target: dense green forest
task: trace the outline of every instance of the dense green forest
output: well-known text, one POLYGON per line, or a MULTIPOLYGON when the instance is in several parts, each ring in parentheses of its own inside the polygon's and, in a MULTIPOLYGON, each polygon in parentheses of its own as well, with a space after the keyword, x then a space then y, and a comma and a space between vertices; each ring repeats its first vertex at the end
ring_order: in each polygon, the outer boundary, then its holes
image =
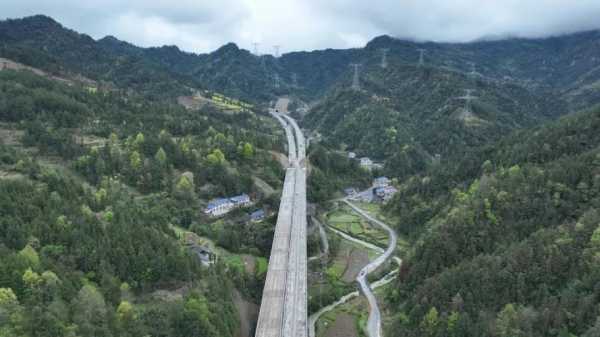
MULTIPOLYGON (((228 253, 268 258, 284 172, 277 156, 285 152, 283 131, 273 119, 261 111, 275 97, 288 94, 311 107, 307 114, 293 111, 310 136, 308 199, 322 209, 346 187, 365 188, 375 176, 384 174, 398 182, 398 194, 382 208, 396 230, 412 244, 396 280, 385 294, 390 326, 386 336, 443 337, 517 336, 596 337, 600 334, 600 109, 590 108, 599 103, 598 30, 544 39, 511 39, 460 44, 403 41, 384 36, 372 40, 364 48, 287 53, 279 57, 254 55, 232 43, 207 54, 186 53, 173 46, 141 48, 110 36, 97 40, 66 28, 44 15, 0 22, 0 56, 36 69, 17 71, 1 68, 0 82, 0 337, 67 336, 234 336, 240 326, 232 295, 234 291, 259 304, 265 272, 247 272, 241 262, 223 258, 207 269, 184 244, 181 233, 199 235, 228 253), (230 111, 208 103, 192 110, 176 104, 178 98, 209 90, 254 103, 257 110, 230 111), (202 213, 209 199, 248 193, 255 203, 217 220, 202 213), (383 171, 368 172, 346 156, 348 150, 385 162, 383 171), (359 90, 349 90, 352 62, 363 63, 359 90), (247 221, 248 212, 258 208, 267 209, 268 217, 258 224, 247 221), (380 68, 381 48, 388 49, 388 68, 380 68), (418 47, 428 49, 423 64, 418 65, 418 47), (465 89, 473 89, 471 105, 465 105, 465 89)), ((348 288, 331 289, 310 301, 310 310, 316 312, 318 304, 332 302, 348 288)))
POLYGON ((360 168, 357 161, 349 159, 345 154, 332 151, 322 143, 311 147, 311 151, 308 154, 311 160, 311 173, 308 179, 308 198, 311 202, 322 203, 331 200, 345 188, 349 187, 362 188, 366 187, 371 183, 373 175, 372 173, 360 168))
MULTIPOLYGON (((258 177, 275 188, 280 187, 283 171, 268 150, 282 151, 280 135, 271 133, 268 119, 250 112, 230 114, 208 106, 201 111, 192 111, 167 103, 153 103, 132 93, 90 90, 80 86, 71 86, 23 71, 5 71, 0 72, 0 117, 3 133, 15 136, 2 139, 11 142, 1 146, 1 189, 0 246, 0 335, 5 336, 181 336, 232 336, 239 324, 231 296, 234 285, 255 298, 260 296, 261 284, 220 263, 212 269, 201 268, 197 258, 179 243, 173 225, 199 232, 207 232, 200 224, 212 221, 202 215, 203 204, 210 198, 245 193, 261 199, 262 193, 254 184, 251 177, 258 177), (157 300, 152 296, 153 290, 187 288, 179 300, 157 300)), ((257 236, 239 236, 244 240, 234 240, 234 227, 216 226, 208 235, 233 251, 247 251, 267 257, 272 235, 271 221, 247 229, 257 236), (246 242, 247 248, 241 250, 240 242, 246 242)), ((268 205, 277 205, 277 199, 264 199, 268 205)))
POLYGON ((497 140, 515 129, 529 127, 567 112, 565 100, 551 98, 547 92, 529 90, 517 85, 484 80, 470 75, 439 68, 408 65, 399 65, 391 69, 384 70, 379 67, 368 68, 362 82, 363 90, 355 91, 342 87, 336 88, 313 108, 303 121, 304 125, 320 133, 336 149, 349 149, 362 155, 386 161, 386 174, 404 178, 421 171, 436 161, 436 154, 449 160, 457 159, 472 149, 497 140), (469 110, 465 110, 465 89, 472 89, 476 99, 471 102, 469 110))
POLYGON ((598 263, 599 240, 598 213, 600 205, 600 109, 563 118, 539 128, 518 132, 495 144, 484 148, 468 156, 460 163, 437 168, 408 179, 387 208, 400 218, 397 229, 401 232, 419 239, 412 255, 404 265, 397 286, 388 296, 398 309, 393 330, 408 336, 596 336, 599 328, 600 278, 598 263))

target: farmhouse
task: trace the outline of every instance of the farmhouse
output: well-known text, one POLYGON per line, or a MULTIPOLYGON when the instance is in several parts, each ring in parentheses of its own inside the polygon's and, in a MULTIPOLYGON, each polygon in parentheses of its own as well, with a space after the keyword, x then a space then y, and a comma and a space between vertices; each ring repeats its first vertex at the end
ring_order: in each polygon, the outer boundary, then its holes
POLYGON ((373 189, 374 194, 382 200, 387 201, 393 197, 393 195, 397 193, 398 191, 395 187, 391 186, 387 186, 383 187, 377 187, 373 189))
POLYGON ((251 203, 249 196, 245 194, 228 198, 221 198, 210 201, 204 211, 205 214, 213 216, 220 216, 226 214, 235 208, 239 208, 249 206, 251 203))
POLYGON ((380 177, 374 178, 373 185, 375 188, 380 187, 384 187, 389 186, 391 182, 390 179, 384 176, 380 177))
POLYGON ((255 211, 250 214, 250 220, 253 222, 258 222, 262 221, 265 217, 265 213, 263 209, 260 209, 255 211))
POLYGON ((363 157, 361 158, 360 159, 360 166, 367 169, 371 169, 371 167, 373 163, 371 159, 367 157, 363 157))

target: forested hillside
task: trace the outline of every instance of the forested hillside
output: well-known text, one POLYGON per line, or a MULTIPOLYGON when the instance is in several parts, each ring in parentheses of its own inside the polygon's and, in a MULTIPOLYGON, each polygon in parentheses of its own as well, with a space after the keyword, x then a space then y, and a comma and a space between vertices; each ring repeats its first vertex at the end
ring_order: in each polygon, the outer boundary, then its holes
POLYGON ((474 69, 478 76, 490 81, 506 82, 526 89, 551 91, 576 109, 600 102, 600 95, 597 89, 600 61, 597 57, 599 34, 594 31, 541 39, 510 39, 459 44, 404 41, 383 36, 374 39, 363 48, 284 53, 277 58, 267 54, 256 56, 230 42, 212 53, 198 54, 184 52, 173 46, 141 48, 109 36, 96 41, 90 37, 65 28, 49 17, 40 15, 20 19, 0 21, 0 56, 56 73, 75 72, 95 80, 113 84, 122 89, 135 88, 156 99, 186 94, 192 88, 215 90, 231 96, 253 101, 267 100, 282 94, 294 94, 310 101, 323 97, 333 85, 343 83, 348 84, 351 78, 350 63, 359 63, 372 70, 381 62, 381 48, 388 48, 388 61, 392 70, 397 66, 417 65, 419 57, 418 49, 426 49, 424 64, 456 73, 469 73, 474 69))
POLYGON ((374 175, 385 174, 398 186, 398 194, 381 209, 396 231, 413 244, 391 289, 385 293, 391 326, 385 335, 441 337, 519 336, 600 337, 600 109, 593 107, 600 102, 600 32, 592 31, 542 39, 510 39, 457 44, 403 41, 384 36, 373 39, 364 48, 285 53, 279 57, 254 55, 231 42, 208 54, 187 53, 174 46, 142 48, 110 36, 97 40, 64 27, 52 19, 42 15, 0 22, 0 320, 0 336, 215 336, 234 337, 240 326, 232 294, 237 291, 258 304, 271 244, 285 159, 284 136, 278 124, 261 110, 277 96, 288 95, 309 111, 293 111, 309 135, 308 199, 322 207, 345 187, 367 188, 374 175), (234 210, 222 219, 203 214, 210 200, 244 193, 250 195, 253 206, 234 210), (187 244, 199 237, 221 256, 207 269, 187 244), (366 171, 346 155, 348 150, 384 162, 383 170, 366 171), (351 63, 360 63, 359 90, 351 90, 351 63), (259 208, 267 212, 263 222, 248 221, 248 213, 259 208), (216 104, 212 98, 252 102, 232 109, 226 103, 216 104), (381 47, 388 50, 386 68, 381 67, 381 47), (426 49, 420 65, 418 48, 426 49))
MULTIPOLYGON (((246 193, 258 197, 261 193, 252 180, 258 178, 276 188, 281 185, 282 171, 268 150, 282 151, 280 137, 272 133, 275 123, 252 112, 227 112, 207 105, 201 110, 187 110, 175 104, 151 102, 134 92, 124 93, 78 85, 70 85, 25 71, 1 70, 0 75, 0 130, 2 137, 0 148, 0 210, 0 336, 138 336, 150 334, 164 336, 232 336, 239 324, 231 296, 239 272, 219 263, 213 269, 202 268, 196 255, 182 246, 174 228, 197 229, 199 223, 210 222, 201 212, 210 198, 246 193), (156 290, 179 293, 172 300, 153 296, 156 290)), ((243 242, 256 251, 269 252, 263 246, 273 234, 269 222, 252 227, 256 239, 245 237, 243 242)))
POLYGON ((515 133, 502 141, 478 151, 461 162, 442 167, 414 176, 402 185, 401 192, 388 204, 388 210, 400 217, 397 229, 402 233, 420 238, 414 252, 403 267, 396 289, 389 296, 398 309, 393 330, 409 336, 597 336, 600 326, 596 322, 600 314, 597 306, 600 302, 598 257, 599 241, 598 211, 600 206, 600 110, 595 110, 566 117, 541 127, 515 133))
POLYGON ((388 174, 402 178, 420 171, 433 162, 436 154, 447 160, 461 157, 464 152, 498 139, 514 129, 531 126, 559 115, 566 110, 566 103, 545 93, 526 89, 515 84, 484 80, 479 77, 438 68, 404 65, 382 69, 378 67, 368 68, 362 80, 362 91, 355 91, 345 88, 338 88, 313 108, 304 121, 306 126, 324 135, 325 139, 335 148, 346 148, 367 156, 387 160, 386 170, 388 174), (464 99, 466 89, 473 90, 472 96, 476 97, 466 109, 464 99))

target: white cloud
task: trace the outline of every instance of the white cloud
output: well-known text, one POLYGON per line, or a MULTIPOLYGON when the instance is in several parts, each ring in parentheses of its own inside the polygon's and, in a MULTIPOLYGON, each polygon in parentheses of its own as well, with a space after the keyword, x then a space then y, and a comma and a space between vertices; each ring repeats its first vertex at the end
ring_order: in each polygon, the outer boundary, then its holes
POLYGON ((356 47, 361 46, 377 35, 383 34, 412 39, 442 41, 467 41, 490 36, 512 36, 537 37, 590 29, 600 28, 600 1, 596 0, 362 0, 225 0, 218 1, 194 0, 3 0, 0 6, 0 17, 20 17, 35 14, 46 14, 55 18, 66 26, 98 38, 109 35, 143 46, 177 45, 184 50, 198 52, 212 51, 225 43, 233 41, 250 50, 253 42, 260 42, 262 51, 271 53, 273 44, 282 45, 283 51, 356 47))

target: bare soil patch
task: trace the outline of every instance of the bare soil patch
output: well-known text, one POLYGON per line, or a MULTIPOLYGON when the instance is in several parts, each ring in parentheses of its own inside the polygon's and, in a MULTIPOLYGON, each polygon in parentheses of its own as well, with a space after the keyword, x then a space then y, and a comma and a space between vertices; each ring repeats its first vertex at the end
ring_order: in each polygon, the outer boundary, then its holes
POLYGON ((183 106, 187 109, 194 110, 198 109, 206 103, 206 101, 196 96, 181 96, 177 98, 178 103, 183 106))
POLYGON ((270 152, 273 156, 280 164, 281 166, 285 168, 288 167, 289 163, 288 157, 286 155, 279 152, 274 151, 270 151, 270 152))
POLYGON ((354 317, 346 313, 341 313, 337 315, 334 323, 327 329, 325 336, 328 337, 358 337, 358 331, 354 319, 354 317))
POLYGON ((24 64, 8 59, 4 58, 0 58, 0 71, 6 69, 19 71, 24 70, 30 71, 38 76, 42 76, 55 81, 61 82, 68 85, 72 85, 76 82, 86 85, 92 86, 96 86, 98 84, 96 82, 79 74, 62 74, 58 76, 50 74, 40 69, 28 66, 24 64))
POLYGON ((254 176, 252 176, 253 181, 257 188, 266 196, 272 195, 276 192, 275 189, 263 180, 258 177, 254 176))
POLYGON ((251 337, 258 318, 259 306, 243 299, 238 290, 234 290, 233 295, 233 299, 239 314, 240 323, 240 327, 236 337, 251 337))
POLYGON ((81 144, 84 146, 91 147, 100 147, 104 146, 107 142, 108 141, 106 138, 98 137, 90 135, 75 135, 74 138, 76 143, 81 144))
POLYGON ((1 126, 0 127, 0 140, 6 145, 20 145, 20 140, 24 133, 24 131, 11 129, 3 125, 1 126))
POLYGON ((244 266, 247 273, 254 274, 256 267, 256 259, 255 257, 251 255, 243 254, 241 257, 244 263, 244 266))
POLYGON ((170 302, 180 300, 182 300, 184 295, 188 290, 189 292, 189 288, 188 286, 184 286, 173 290, 162 289, 154 291, 151 295, 151 297, 158 300, 170 302))
POLYGON ((288 98, 279 98, 275 106, 276 110, 281 113, 288 113, 288 106, 290 102, 290 99, 288 98))
POLYGON ((39 69, 31 67, 25 65, 8 59, 2 58, 0 58, 0 70, 8 69, 13 70, 28 70, 39 76, 46 76, 45 72, 39 69))
POLYGON ((0 170, 0 179, 10 180, 11 179, 19 179, 24 178, 24 175, 20 174, 22 173, 12 172, 0 170))
POLYGON ((355 280, 355 279, 362 268, 369 263, 368 252, 362 249, 354 248, 350 253, 348 260, 347 266, 342 278, 344 282, 348 282, 349 283, 355 280))

